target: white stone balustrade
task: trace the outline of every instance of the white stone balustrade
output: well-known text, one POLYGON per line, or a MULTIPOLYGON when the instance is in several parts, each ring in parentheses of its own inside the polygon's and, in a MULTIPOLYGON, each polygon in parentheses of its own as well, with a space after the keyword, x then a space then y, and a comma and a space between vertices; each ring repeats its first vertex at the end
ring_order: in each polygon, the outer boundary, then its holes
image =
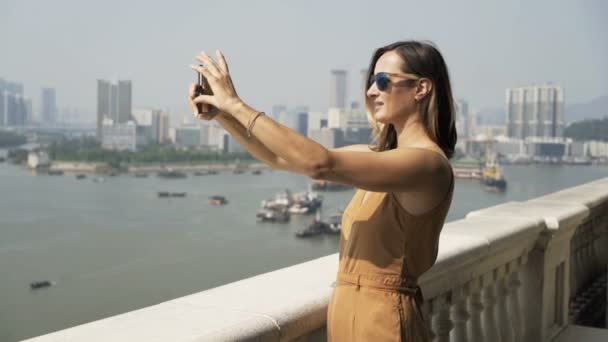
MULTIPOLYGON (((425 299, 423 311, 434 341, 490 341, 494 342, 529 341, 552 341, 568 326, 569 299, 597 274, 607 270, 608 253, 608 178, 600 180, 523 202, 511 202, 469 213, 466 218, 446 224, 441 235, 437 264, 419 280, 425 299)), ((37 342, 60 341, 324 341, 327 303, 330 298, 338 260, 336 254, 156 305, 31 339, 37 342)), ((569 336, 583 331, 578 328, 566 330, 569 336)))

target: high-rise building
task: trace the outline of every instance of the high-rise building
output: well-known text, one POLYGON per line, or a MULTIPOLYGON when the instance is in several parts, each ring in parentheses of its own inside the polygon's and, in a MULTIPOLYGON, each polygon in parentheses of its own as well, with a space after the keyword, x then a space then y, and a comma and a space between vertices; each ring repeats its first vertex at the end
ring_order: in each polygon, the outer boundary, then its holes
POLYGON ((15 82, 7 81, 3 79, 0 78, 0 92, 5 91, 14 94, 23 96, 24 92, 23 84, 15 82))
POLYGON ((110 83, 104 80, 97 80, 97 137, 100 141, 102 138, 102 128, 103 118, 111 118, 110 111, 110 83))
POLYGON ((368 78, 367 76, 368 70, 366 67, 365 69, 361 69, 360 73, 361 79, 361 88, 360 88, 364 95, 367 90, 367 84, 368 78))
POLYGON ((54 88, 42 88, 41 105, 41 118, 43 123, 47 123, 51 124, 57 121, 56 113, 57 115, 56 102, 56 92, 54 88))
POLYGON ((127 80, 123 80, 117 82, 117 92, 118 96, 117 103, 118 106, 117 111, 117 121, 121 123, 131 120, 132 112, 132 88, 131 81, 127 80))
MULTIPOLYGON (((5 93, 4 91, 0 89, 0 126, 4 126, 5 125, 6 107, 5 93)), ((2 81, 1 78, 0 81, 2 81)))
POLYGON ((346 84, 347 70, 331 70, 330 84, 329 91, 329 108, 346 108, 346 84))
POLYGON ((159 143, 165 143, 169 141, 170 141, 169 132, 170 121, 168 112, 161 112, 160 118, 159 129, 159 143))
POLYGON ((328 127, 331 128, 347 129, 356 128, 366 128, 371 126, 367 118, 367 114, 363 110, 359 109, 330 108, 328 112, 328 127))
POLYGON ((530 137, 562 137, 564 125, 564 91, 562 87, 554 85, 549 84, 545 85, 506 89, 506 123, 508 136, 523 139, 530 137))
POLYGON ((23 126, 28 123, 29 119, 28 111, 31 111, 31 100, 20 95, 10 92, 5 91, 3 97, 4 107, 3 114, 4 124, 8 126, 23 126))
POLYGON ((284 105, 281 104, 277 105, 273 105, 271 114, 271 118, 275 121, 280 122, 281 117, 287 112, 287 107, 284 105))
POLYGON ((102 123, 104 118, 109 118, 115 123, 125 123, 132 120, 132 88, 131 81, 125 80, 121 80, 116 83, 111 83, 105 80, 97 80, 97 134, 98 138, 101 138, 102 123))
POLYGON ((308 134, 308 119, 309 115, 308 112, 298 112, 297 117, 296 130, 301 134, 305 136, 309 135, 308 134))
POLYGON ((469 137, 471 134, 471 121, 469 115, 468 103, 463 100, 459 99, 455 101, 455 124, 458 137, 469 137))

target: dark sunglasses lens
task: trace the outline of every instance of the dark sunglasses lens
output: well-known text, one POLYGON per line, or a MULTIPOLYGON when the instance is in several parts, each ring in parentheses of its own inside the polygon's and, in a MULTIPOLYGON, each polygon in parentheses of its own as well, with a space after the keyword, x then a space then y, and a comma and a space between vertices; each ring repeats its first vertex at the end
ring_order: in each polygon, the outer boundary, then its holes
POLYGON ((388 86, 389 82, 388 75, 387 75, 384 73, 377 73, 379 74, 375 75, 376 81, 377 86, 380 91, 385 91, 388 86))

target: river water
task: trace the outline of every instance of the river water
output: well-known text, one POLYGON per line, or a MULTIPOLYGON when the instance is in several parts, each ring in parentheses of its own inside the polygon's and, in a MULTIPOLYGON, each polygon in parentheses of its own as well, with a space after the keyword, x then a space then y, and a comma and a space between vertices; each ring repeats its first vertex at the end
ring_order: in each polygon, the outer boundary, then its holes
MULTIPOLYGON (((133 310, 337 252, 338 237, 329 235, 300 240, 293 235, 312 218, 293 216, 289 224, 257 223, 254 216, 262 200, 287 187, 296 192, 304 190, 310 182, 306 177, 278 171, 266 171, 261 175, 222 173, 212 176, 192 176, 176 180, 159 179, 155 176, 140 179, 125 175, 105 178, 105 182, 92 182, 92 175, 80 181, 67 172, 64 176, 37 176, 22 167, 3 163, 0 167, 0 341, 15 341, 133 310), (29 283, 36 280, 52 280, 56 286, 36 291, 29 290, 29 283), (225 195, 230 202, 225 206, 210 206, 206 198, 216 194, 225 195), (157 191, 188 192, 187 197, 163 199, 157 197, 157 191)), ((608 176, 608 166, 511 165, 503 168, 509 186, 505 193, 485 192, 476 180, 457 180, 454 200, 447 221, 463 218, 469 211, 513 200, 524 200, 608 176)), ((346 206, 355 191, 324 193, 323 215, 327 216, 346 206)))

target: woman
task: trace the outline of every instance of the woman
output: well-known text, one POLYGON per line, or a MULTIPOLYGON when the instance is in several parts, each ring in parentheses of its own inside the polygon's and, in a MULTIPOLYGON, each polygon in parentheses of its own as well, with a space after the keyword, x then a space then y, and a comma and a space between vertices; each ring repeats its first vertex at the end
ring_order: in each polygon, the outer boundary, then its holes
POLYGON ((357 145, 328 149, 288 128, 279 124, 245 104, 235 92, 224 57, 217 51, 218 65, 204 53, 197 57, 205 66, 192 66, 207 78, 214 95, 194 96, 194 84, 189 92, 195 115, 202 119, 215 119, 245 148, 258 159, 273 167, 306 175, 312 178, 349 184, 358 188, 343 216, 336 287, 328 307, 327 332, 329 341, 429 341, 428 329, 420 308, 423 300, 417 279, 434 264, 437 255, 439 234, 450 206, 454 187, 453 173, 448 160, 453 155, 456 138, 453 101, 447 67, 439 51, 429 43, 415 41, 395 42, 375 51, 370 64, 365 94, 368 116, 374 128, 375 142, 372 146, 357 145), (196 104, 211 104, 216 110, 208 114, 198 114, 196 104))

